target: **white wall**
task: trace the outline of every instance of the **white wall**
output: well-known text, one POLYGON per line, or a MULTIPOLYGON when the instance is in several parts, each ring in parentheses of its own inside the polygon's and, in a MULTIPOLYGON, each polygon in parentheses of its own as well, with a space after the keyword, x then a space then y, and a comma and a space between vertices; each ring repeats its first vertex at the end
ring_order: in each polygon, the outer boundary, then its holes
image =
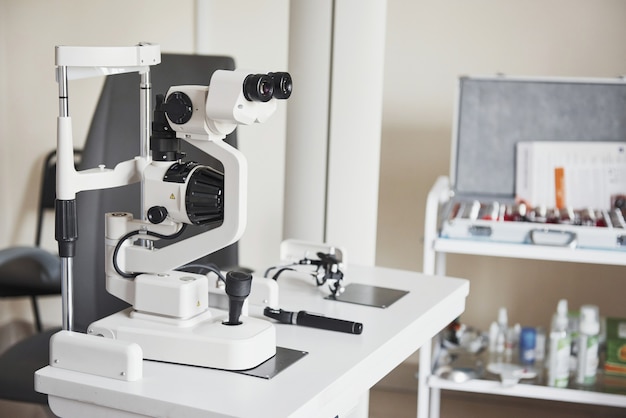
MULTIPOLYGON (((454 90, 458 75, 505 73, 516 75, 585 76, 613 76, 626 73, 626 3, 621 0, 475 0, 388 0, 383 121, 378 219, 377 264, 420 271, 425 195, 437 176, 448 173, 454 90)), ((176 20, 171 19, 173 3, 161 0, 89 2, 77 0, 32 0, 20 1, 0 0, 0 119, 0 185, 3 197, 0 201, 0 246, 31 242, 36 198, 29 190, 37 190, 40 159, 53 146, 57 109, 56 86, 53 76, 53 46, 57 44, 126 44, 146 40, 160 43, 165 51, 193 51, 194 5, 190 0, 176 2, 176 20)), ((584 302, 600 303, 604 314, 624 316, 622 268, 586 266, 558 266, 544 262, 529 262, 456 256, 450 258, 449 274, 471 279, 471 293, 464 321, 484 328, 493 319, 500 304, 509 305, 511 320, 531 324, 546 323, 558 297, 569 297, 574 307, 584 302), (529 309, 529 300, 535 301, 535 309, 529 309)), ((242 262, 257 268, 275 260, 281 235, 284 141, 279 114, 270 124, 240 130, 241 147, 250 161, 250 216, 248 229, 242 241, 242 262), (252 131, 262 132, 262 140, 248 139, 252 131)), ((240 66, 269 70, 286 65, 287 0, 222 2, 209 1, 212 40, 206 51, 234 55, 240 66)), ((100 84, 79 81, 71 90, 75 123, 75 138, 84 138, 100 84)), ((0 321, 13 313, 4 301, 0 305, 0 321)))
MULTIPOLYGON (((3 194, 13 197, 2 201, 2 211, 10 220, 0 237, 0 246, 32 243, 41 163, 45 154, 56 146, 56 117, 58 113, 58 92, 54 74, 54 46, 59 44, 72 45, 133 45, 140 41, 160 43, 164 51, 189 52, 193 51, 193 1, 177 2, 177 12, 180 24, 163 24, 170 2, 162 1, 140 1, 126 2, 117 0, 104 2, 85 2, 69 0, 54 1, 28 0, 18 2, 3 0, 4 11, 0 17, 6 44, 3 50, 6 61, 1 72, 6 88, 3 92, 2 104, 7 110, 7 123, 2 125, 2 166, 10 175, 11 183, 4 185, 3 194)), ((78 147, 83 144, 103 79, 95 79, 70 83, 70 111, 74 124, 74 137, 78 147)))
MULTIPOLYGON (((6 25, 0 17, 0 69, 0 92, 7 92, 7 88, 8 79, 6 75, 7 59, 7 52, 8 46, 6 25)), ((9 140, 5 138, 5 131, 0 131, 2 135, 0 139, 0 191, 4 193, 8 192, 10 185, 9 166, 5 162, 5 154, 8 155, 8 147, 5 152, 5 142, 9 140)), ((9 211, 8 205, 1 205, 0 218, 0 248, 9 244, 8 233, 12 212, 9 211)), ((7 116, 8 100, 4 99, 0 99, 0 127, 6 126, 7 116)), ((7 1, 0 1, 0 16, 7 16, 7 1)))
MULTIPOLYGON (((189 52, 193 51, 193 2, 189 0, 177 2, 178 24, 164 24, 171 2, 161 1, 132 1, 83 2, 74 0, 47 1, 41 0, 12 1, 1 0, 0 26, 3 33, 2 53, 4 58, 0 72, 0 84, 3 88, 0 108, 6 118, 0 129, 0 164, 3 168, 2 193, 5 197, 0 202, 0 212, 4 221, 0 233, 0 247, 21 244, 28 245, 33 243, 40 172, 44 155, 56 146, 56 117, 58 113, 58 91, 54 75, 54 46, 59 44, 72 45, 133 45, 140 41, 160 43, 164 51, 189 52)), ((74 136, 77 147, 83 144, 103 79, 92 79, 70 83, 70 110, 74 123, 74 136)), ((28 303, 0 303, 0 322, 6 322, 16 315, 31 318, 28 303)), ((44 303, 44 321, 54 323, 60 318, 58 311, 58 298, 45 298, 44 303)), ((54 250, 53 228, 47 228, 46 244, 54 250)))
MULTIPOLYGON (((277 111, 265 124, 238 127, 238 144, 248 161, 248 224, 245 233, 240 242, 240 252, 241 264, 262 271, 277 261, 279 256, 279 245, 282 239, 282 226, 286 113, 288 102, 280 101, 277 111)), ((238 1, 202 0, 200 10, 205 16, 204 32, 208 39, 201 39, 199 53, 230 55, 234 57, 237 67, 257 72, 287 71, 288 27, 288 0, 238 1)), ((294 91, 298 88, 298 80, 294 80, 294 91)))
POLYGON ((285 171, 283 237, 340 245, 348 250, 348 264, 375 265, 380 150, 386 13, 386 0, 307 0, 291 3, 290 20, 289 70, 294 78, 300 81, 291 98, 288 115, 285 171))
MULTIPOLYGON (((459 75, 486 75, 500 73, 515 75, 593 77, 612 77, 626 73, 626 2, 615 0, 522 0, 510 1, 488 0, 424 0, 414 1, 390 0, 388 11, 380 191, 377 264, 421 271, 422 266, 424 207, 427 192, 437 177, 448 173, 456 81, 459 75)), ((559 298, 567 296, 573 309, 584 303, 599 303, 603 315, 625 315, 623 268, 459 256, 449 256, 448 275, 472 279, 467 308, 462 320, 486 330, 490 321, 494 320, 500 305, 509 307, 509 321, 546 326, 559 298)))
MULTIPOLYGON (((186 0, 174 3, 162 0, 87 2, 76 0, 47 1, 41 0, 12 1, 0 0, 0 84, 3 94, 0 100, 1 119, 0 132, 0 184, 3 195, 12 197, 0 199, 0 248, 10 245, 30 245, 33 241, 40 172, 45 154, 56 146, 56 118, 58 114, 58 91, 54 76, 54 45, 132 45, 143 40, 160 44, 162 52, 193 53, 196 49, 196 1, 186 0)), ((281 103, 277 112, 269 122, 262 125, 239 128, 239 144, 249 162, 249 212, 248 227, 240 245, 242 265, 260 269, 276 261, 282 236, 282 223, 285 128, 285 104, 281 103)), ((213 0, 200 0, 200 10, 206 14, 199 19, 207 30, 198 44, 201 48, 200 53, 229 55, 234 57, 238 67, 263 72, 285 70, 287 61, 288 4, 286 0, 224 2, 213 0)), ((70 113, 73 119, 75 144, 79 147, 83 144, 103 80, 102 78, 70 82, 70 113)), ((29 307, 25 300, 16 303, 0 302, 0 324, 14 317, 30 317, 29 307)), ((44 242, 49 249, 56 250, 52 221, 46 225, 44 242)), ((57 318, 57 298, 43 300, 48 318, 57 318)))

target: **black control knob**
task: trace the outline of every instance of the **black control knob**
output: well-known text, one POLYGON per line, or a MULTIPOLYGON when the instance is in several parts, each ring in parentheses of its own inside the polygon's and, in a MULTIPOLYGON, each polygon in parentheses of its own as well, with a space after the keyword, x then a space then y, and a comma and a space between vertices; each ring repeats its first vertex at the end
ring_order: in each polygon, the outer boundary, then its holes
POLYGON ((176 91, 167 96, 165 103, 163 105, 163 109, 168 117, 169 117, 172 123, 177 124, 185 124, 191 119, 193 112, 193 105, 191 100, 187 94, 179 91, 176 91))
POLYGON ((243 303, 250 293, 252 279, 252 275, 248 273, 239 271, 231 271, 226 274, 225 282, 226 281, 225 291, 229 299, 229 314, 228 321, 223 323, 226 325, 239 325, 243 323, 239 320, 242 312, 243 303))
POLYGON ((158 224, 162 222, 167 218, 168 212, 166 208, 162 206, 154 206, 150 208, 149 208, 147 212, 147 217, 150 222, 154 224, 158 224))

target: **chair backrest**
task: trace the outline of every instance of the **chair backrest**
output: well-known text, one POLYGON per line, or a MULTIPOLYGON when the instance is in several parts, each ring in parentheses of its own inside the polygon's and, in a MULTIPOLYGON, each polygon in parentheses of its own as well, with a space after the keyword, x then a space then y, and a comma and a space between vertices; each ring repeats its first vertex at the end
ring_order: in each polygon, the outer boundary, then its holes
MULTIPOLYGON (((91 322, 129 306, 106 292, 105 288, 104 257, 104 216, 106 212, 120 211, 131 212, 138 218, 140 203, 140 186, 135 184, 119 188, 82 192, 77 195, 78 227, 79 236, 74 267, 74 296, 73 301, 75 330, 84 332, 91 322)), ((132 158, 140 153, 139 134, 139 74, 121 74, 107 77, 95 113, 82 154, 81 168, 92 168, 104 163, 108 167, 114 167, 118 162, 132 158)), ((158 94, 165 94, 171 85, 208 85, 213 72, 218 69, 234 69, 234 61, 231 57, 170 54, 162 54, 162 63, 151 68, 153 98, 158 94)), ((238 265, 238 249, 236 243, 204 258, 198 263, 213 263, 224 269, 238 265)), ((196 161, 202 164, 215 166, 215 160, 183 142, 183 149, 187 154, 187 160, 196 161)), ((182 238, 205 231, 200 227, 188 227, 182 238)), ((231 145, 236 146, 236 138, 234 132, 226 139, 231 145)))

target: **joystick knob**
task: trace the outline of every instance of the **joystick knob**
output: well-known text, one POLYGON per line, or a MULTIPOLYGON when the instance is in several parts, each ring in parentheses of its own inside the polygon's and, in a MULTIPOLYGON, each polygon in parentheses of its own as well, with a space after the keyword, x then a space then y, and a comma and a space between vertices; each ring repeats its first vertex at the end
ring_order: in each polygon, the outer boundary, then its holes
POLYGON ((250 293, 252 278, 252 274, 239 271, 231 271, 226 274, 225 282, 226 282, 225 290, 229 300, 229 314, 228 321, 223 323, 226 325, 239 325, 243 323, 239 320, 242 312, 243 303, 250 293))

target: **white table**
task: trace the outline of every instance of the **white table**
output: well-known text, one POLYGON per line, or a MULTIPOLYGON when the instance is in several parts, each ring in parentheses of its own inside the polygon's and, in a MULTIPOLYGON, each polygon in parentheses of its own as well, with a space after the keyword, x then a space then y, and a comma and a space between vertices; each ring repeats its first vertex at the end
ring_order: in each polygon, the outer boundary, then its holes
POLYGON ((365 328, 360 336, 291 325, 277 324, 277 345, 309 352, 305 356, 270 380, 210 369, 144 361, 143 379, 135 382, 125 382, 47 366, 35 373, 35 389, 49 395, 50 406, 56 414, 66 417, 128 417, 147 416, 170 417, 334 417, 348 412, 372 386, 464 311, 470 283, 464 280, 383 268, 350 266, 345 272, 345 283, 361 283, 410 291, 387 309, 326 300, 322 296, 324 291, 313 286, 313 282, 280 277, 280 307, 286 310, 320 312, 332 317, 362 322, 365 328))

